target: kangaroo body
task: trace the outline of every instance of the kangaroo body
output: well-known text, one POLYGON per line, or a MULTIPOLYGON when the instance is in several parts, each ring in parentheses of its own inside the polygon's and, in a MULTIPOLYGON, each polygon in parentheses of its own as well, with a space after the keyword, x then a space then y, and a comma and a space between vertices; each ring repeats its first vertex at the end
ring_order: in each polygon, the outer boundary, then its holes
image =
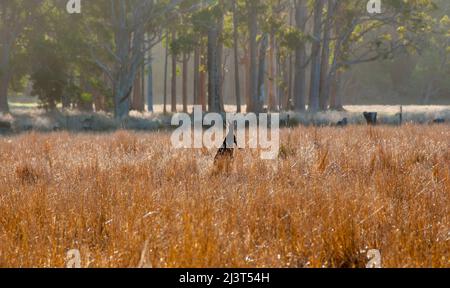
POLYGON ((231 145, 227 143, 227 138, 225 138, 223 143, 222 145, 217 152, 215 156, 215 162, 224 159, 229 159, 229 160, 233 159, 234 155, 235 145, 237 146, 236 136, 234 134, 233 137, 233 143, 231 143, 231 145))
POLYGON ((237 143, 236 136, 234 132, 234 125, 228 125, 228 132, 221 146, 218 150, 215 156, 214 161, 214 165, 220 170, 229 170, 231 165, 234 158, 235 149, 237 148, 237 143))

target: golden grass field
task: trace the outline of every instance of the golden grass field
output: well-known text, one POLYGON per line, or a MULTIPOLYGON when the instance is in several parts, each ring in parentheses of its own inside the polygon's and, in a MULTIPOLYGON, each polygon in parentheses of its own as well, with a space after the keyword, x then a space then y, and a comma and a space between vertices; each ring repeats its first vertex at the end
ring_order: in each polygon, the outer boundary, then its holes
POLYGON ((82 267, 365 267, 367 249, 380 249, 383 267, 450 267, 450 130, 448 125, 406 125, 402 128, 353 126, 344 129, 303 127, 281 130, 280 157, 276 160, 260 160, 258 150, 239 150, 232 172, 215 174, 213 167, 214 150, 176 150, 170 147, 169 132, 141 133, 120 131, 110 134, 30 133, 0 138, 0 267, 64 267, 68 249, 80 249, 82 267))

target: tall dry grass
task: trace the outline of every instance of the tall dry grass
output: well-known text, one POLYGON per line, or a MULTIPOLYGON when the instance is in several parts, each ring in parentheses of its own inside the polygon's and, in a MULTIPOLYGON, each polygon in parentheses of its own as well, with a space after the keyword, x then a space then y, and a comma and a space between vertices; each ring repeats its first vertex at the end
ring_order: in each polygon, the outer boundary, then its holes
POLYGON ((80 249, 82 267, 135 267, 139 265, 158 267, 362 267, 367 263, 366 250, 380 249, 383 267, 450 267, 450 128, 445 126, 370 127, 352 126, 344 129, 326 128, 298 128, 282 131, 280 157, 272 161, 260 161, 258 151, 239 150, 232 172, 219 174, 212 172, 214 150, 173 150, 167 133, 134 133, 121 131, 111 134, 30 133, 0 139, 0 267, 64 267, 67 250, 80 249))

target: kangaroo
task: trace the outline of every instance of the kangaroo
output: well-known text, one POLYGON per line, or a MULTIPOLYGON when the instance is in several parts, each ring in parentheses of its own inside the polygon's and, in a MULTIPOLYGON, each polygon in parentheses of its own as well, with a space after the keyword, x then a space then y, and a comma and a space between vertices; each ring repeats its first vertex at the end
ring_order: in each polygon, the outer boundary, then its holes
POLYGON ((216 153, 214 160, 214 165, 220 170, 229 170, 231 164, 234 157, 235 150, 237 146, 237 142, 235 133, 234 124, 227 123, 227 129, 228 131, 223 143, 216 153))

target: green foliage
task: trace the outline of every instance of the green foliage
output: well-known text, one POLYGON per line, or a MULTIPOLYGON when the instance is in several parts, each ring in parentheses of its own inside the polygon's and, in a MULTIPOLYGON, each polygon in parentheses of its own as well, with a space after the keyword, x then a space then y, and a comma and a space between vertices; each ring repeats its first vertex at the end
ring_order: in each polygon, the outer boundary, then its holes
POLYGON ((302 45, 306 44, 309 41, 311 41, 311 37, 309 35, 305 35, 303 31, 301 31, 296 28, 292 27, 289 27, 284 30, 280 31, 280 42, 281 46, 285 47, 292 51, 293 51, 302 45))
MULTIPOLYGON (((96 60, 110 66, 112 70, 120 66, 114 52, 119 46, 111 17, 111 1, 85 1, 82 15, 68 15, 65 11, 66 0, 44 0, 40 1, 10 0, 2 2, 0 8, 9 13, 0 15, 16 15, 16 21, 6 21, 0 17, 0 32, 12 30, 13 24, 24 24, 29 12, 34 14, 33 21, 26 24, 14 43, 8 68, 12 75, 9 86, 17 91, 23 90, 28 80, 35 84, 33 94, 38 95, 45 108, 54 109, 59 102, 68 101, 72 104, 92 102, 98 94, 105 96, 109 107, 113 105, 112 90, 117 80, 108 78, 96 60)), ((448 79, 438 75, 449 75, 449 57, 450 21, 449 0, 383 0, 383 15, 370 15, 365 12, 367 1, 354 0, 338 1, 340 6, 333 19, 329 61, 331 66, 335 57, 339 58, 336 62, 336 71, 348 71, 358 63, 377 61, 382 63, 380 70, 386 72, 392 68, 391 63, 405 54, 413 56, 415 66, 411 68, 411 81, 407 83, 412 88, 406 92, 413 94, 423 90, 431 78, 443 90, 448 91, 448 79)), ((179 56, 192 53, 196 47, 205 47, 209 28, 218 24, 218 19, 224 19, 219 41, 226 47, 231 48, 233 43, 233 17, 237 18, 240 57, 248 47, 248 23, 250 10, 257 11, 259 40, 263 34, 274 36, 278 60, 282 62, 300 47, 306 45, 306 52, 310 55, 311 29, 312 19, 309 18, 306 32, 295 28, 295 15, 290 15, 294 8, 291 0, 237 0, 236 16, 232 14, 232 0, 184 0, 169 10, 170 0, 155 1, 151 13, 155 16, 146 18, 144 32, 154 36, 175 32, 177 37, 174 41, 164 38, 163 45, 168 45, 171 53, 179 56)), ((308 15, 312 15, 315 1, 307 0, 308 15)), ((127 11, 126 24, 132 26, 132 10, 127 11)), ((277 78, 276 83, 283 90, 287 84, 277 78)), ((326 4, 323 13, 323 24, 327 18, 326 4)), ((130 8, 140 0, 129 0, 130 8)), ((5 46, 3 37, 0 41, 0 50, 5 46)), ((389 82, 385 73, 382 83, 389 82)), ((288 72, 280 71, 275 77, 288 72)), ((176 74, 181 74, 178 66, 176 74)))
POLYGON ((183 33, 178 36, 174 41, 170 41, 169 48, 171 53, 176 55, 180 55, 184 53, 190 54, 196 46, 195 35, 189 31, 186 31, 186 33, 183 33))
POLYGON ((67 64, 61 56, 57 52, 56 45, 49 41, 44 40, 35 46, 33 52, 40 57, 36 57, 36 61, 30 79, 33 85, 32 95, 38 96, 43 108, 50 110, 55 109, 57 104, 61 102, 63 94, 68 86, 67 64))
POLYGON ((81 97, 80 98, 81 102, 90 103, 92 103, 93 99, 93 97, 92 93, 84 92, 85 93, 81 93, 81 97))
POLYGON ((209 7, 211 8, 205 8, 198 11, 192 14, 191 18, 191 22, 193 26, 193 30, 198 33, 203 34, 207 34, 209 28, 213 25, 215 25, 215 17, 219 14, 215 11, 218 11, 218 9, 213 7, 213 8, 209 7))

